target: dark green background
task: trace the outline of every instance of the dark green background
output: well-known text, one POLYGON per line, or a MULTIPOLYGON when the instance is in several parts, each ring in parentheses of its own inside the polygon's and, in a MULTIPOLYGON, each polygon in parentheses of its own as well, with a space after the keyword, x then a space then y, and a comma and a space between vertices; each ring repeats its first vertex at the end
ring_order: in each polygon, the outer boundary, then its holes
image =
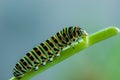
MULTIPOLYGON (((85 29, 89 34, 91 34, 97 31, 105 28, 109 26, 116 26, 120 28, 120 1, 118 0, 0 0, 0 64, 0 69, 1 73, 0 76, 0 80, 7 80, 13 76, 12 74, 12 70, 16 62, 35 46, 37 45, 56 33, 58 31, 62 29, 63 27, 72 25, 74 26, 78 25, 85 29)), ((120 54, 119 56, 120 50, 120 34, 116 36, 104 41, 94 45, 71 57, 59 64, 53 67, 39 75, 30 80, 120 80, 119 73, 120 75, 120 58, 119 60, 120 54)))

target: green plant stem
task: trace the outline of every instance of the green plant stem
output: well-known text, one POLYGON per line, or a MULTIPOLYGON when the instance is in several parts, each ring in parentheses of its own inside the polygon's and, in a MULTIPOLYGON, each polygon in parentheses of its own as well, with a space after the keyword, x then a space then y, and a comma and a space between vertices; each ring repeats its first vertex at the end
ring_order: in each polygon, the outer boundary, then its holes
MULTIPOLYGON (((116 27, 112 26, 107 28, 92 34, 87 37, 87 39, 83 40, 82 39, 79 43, 75 44, 74 49, 72 47, 68 47, 68 48, 64 50, 60 53, 62 55, 59 57, 55 57, 53 61, 54 62, 46 62, 48 63, 44 66, 40 66, 38 70, 36 71, 32 71, 28 73, 27 73, 19 80, 29 80, 36 75, 39 74, 44 71, 57 64, 60 62, 61 62, 71 56, 75 54, 88 47, 94 44, 104 40, 113 36, 119 33, 119 29, 116 27), (88 42, 85 41, 89 40, 88 41, 88 42)), ((18 80, 16 78, 12 77, 12 78, 8 80, 18 80)))

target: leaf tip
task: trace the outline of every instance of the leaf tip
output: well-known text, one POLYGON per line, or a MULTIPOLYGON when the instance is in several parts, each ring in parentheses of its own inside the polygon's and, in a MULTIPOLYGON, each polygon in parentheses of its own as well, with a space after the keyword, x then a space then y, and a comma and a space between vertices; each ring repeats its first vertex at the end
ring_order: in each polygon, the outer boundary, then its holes
POLYGON ((116 29, 119 33, 120 31, 120 30, 117 26, 116 29))
POLYGON ((120 32, 120 29, 118 27, 114 26, 109 26, 112 28, 118 33, 120 32))

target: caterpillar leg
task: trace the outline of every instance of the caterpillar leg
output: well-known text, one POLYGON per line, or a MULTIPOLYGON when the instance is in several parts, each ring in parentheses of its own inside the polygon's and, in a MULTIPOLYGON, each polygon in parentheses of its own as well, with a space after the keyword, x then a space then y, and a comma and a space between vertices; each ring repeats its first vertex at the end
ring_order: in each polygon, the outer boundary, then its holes
POLYGON ((36 71, 37 70, 38 70, 40 64, 38 62, 34 62, 35 64, 34 68, 32 69, 36 71))
POLYGON ((55 56, 58 57, 60 56, 60 50, 54 47, 55 48, 53 48, 55 52, 55 56))
POLYGON ((43 60, 42 63, 43 66, 46 65, 46 61, 43 60))
POLYGON ((60 52, 60 50, 56 52, 55 55, 57 57, 61 56, 60 55, 61 50, 60 52))
POLYGON ((54 54, 53 54, 50 52, 48 52, 48 59, 49 57, 48 61, 52 62, 53 60, 54 54))
POLYGON ((36 71, 37 71, 39 67, 40 66, 36 66, 33 68, 35 72, 36 71))
POLYGON ((46 65, 47 59, 48 58, 46 58, 42 56, 41 55, 42 63, 41 65, 44 65, 42 66, 46 65))
POLYGON ((49 61, 52 62, 53 60, 53 58, 51 57, 49 57, 49 61))

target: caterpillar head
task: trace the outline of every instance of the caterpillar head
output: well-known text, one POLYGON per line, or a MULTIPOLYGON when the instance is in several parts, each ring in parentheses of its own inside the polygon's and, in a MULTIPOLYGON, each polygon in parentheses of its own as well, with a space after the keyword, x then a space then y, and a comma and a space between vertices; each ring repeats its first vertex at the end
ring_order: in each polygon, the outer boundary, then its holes
POLYGON ((84 38, 89 35, 88 34, 84 29, 83 29, 79 27, 75 27, 77 28, 76 32, 77 31, 79 37, 84 38))

